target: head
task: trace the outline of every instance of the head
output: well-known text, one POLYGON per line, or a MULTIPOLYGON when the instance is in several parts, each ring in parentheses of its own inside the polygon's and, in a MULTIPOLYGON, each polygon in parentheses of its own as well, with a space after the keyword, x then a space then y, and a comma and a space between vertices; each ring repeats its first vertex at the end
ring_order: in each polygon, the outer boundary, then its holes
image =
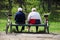
POLYGON ((22 11, 22 8, 18 8, 18 11, 22 11))
POLYGON ((32 8, 32 11, 36 11, 36 8, 32 8))

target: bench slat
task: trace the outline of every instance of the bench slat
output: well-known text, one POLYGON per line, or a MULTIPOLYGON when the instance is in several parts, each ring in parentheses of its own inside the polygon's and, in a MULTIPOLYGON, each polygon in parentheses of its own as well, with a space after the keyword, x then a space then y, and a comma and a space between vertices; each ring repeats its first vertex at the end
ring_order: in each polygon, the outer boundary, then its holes
POLYGON ((47 26, 44 24, 13 24, 10 26, 47 26))

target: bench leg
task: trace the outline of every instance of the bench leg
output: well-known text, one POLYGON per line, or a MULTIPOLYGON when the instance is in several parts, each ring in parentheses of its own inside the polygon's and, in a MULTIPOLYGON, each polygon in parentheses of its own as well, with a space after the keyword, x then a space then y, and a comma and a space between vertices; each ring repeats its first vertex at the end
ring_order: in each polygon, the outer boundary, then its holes
POLYGON ((18 27, 19 26, 16 26, 16 29, 19 33, 18 27))
POLYGON ((21 31, 22 32, 25 28, 25 26, 22 26, 21 31))
POLYGON ((38 26, 36 26, 36 32, 38 32, 38 26))

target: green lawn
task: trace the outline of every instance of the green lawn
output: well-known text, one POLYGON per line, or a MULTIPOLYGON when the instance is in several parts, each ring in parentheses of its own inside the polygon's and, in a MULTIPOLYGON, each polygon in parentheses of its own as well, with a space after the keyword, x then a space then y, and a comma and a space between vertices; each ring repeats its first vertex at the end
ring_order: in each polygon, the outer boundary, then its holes
POLYGON ((0 31, 5 31, 6 24, 7 20, 5 19, 0 19, 0 31))
MULTIPOLYGON (((60 22, 49 22, 49 31, 55 33, 60 33, 60 22)), ((0 32, 4 32, 6 28, 6 24, 7 20, 5 19, 0 19, 0 32)), ((32 30, 35 31, 35 27, 31 27, 31 32, 32 30)), ((44 28, 39 27, 39 30, 44 28)))
POLYGON ((60 33, 60 22, 50 22, 50 32, 59 33, 60 33))

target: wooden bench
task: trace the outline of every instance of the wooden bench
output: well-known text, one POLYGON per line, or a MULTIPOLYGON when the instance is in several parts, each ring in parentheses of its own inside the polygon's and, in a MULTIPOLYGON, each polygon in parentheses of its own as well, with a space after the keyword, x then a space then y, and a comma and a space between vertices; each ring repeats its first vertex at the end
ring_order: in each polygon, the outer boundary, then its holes
POLYGON ((8 26, 10 27, 10 33, 12 33, 12 26, 37 26, 44 27, 44 31, 47 33, 49 33, 49 29, 48 20, 48 15, 46 15, 44 16, 46 20, 45 19, 45 24, 14 24, 11 22, 10 24, 6 26, 6 35, 8 32, 8 26))

